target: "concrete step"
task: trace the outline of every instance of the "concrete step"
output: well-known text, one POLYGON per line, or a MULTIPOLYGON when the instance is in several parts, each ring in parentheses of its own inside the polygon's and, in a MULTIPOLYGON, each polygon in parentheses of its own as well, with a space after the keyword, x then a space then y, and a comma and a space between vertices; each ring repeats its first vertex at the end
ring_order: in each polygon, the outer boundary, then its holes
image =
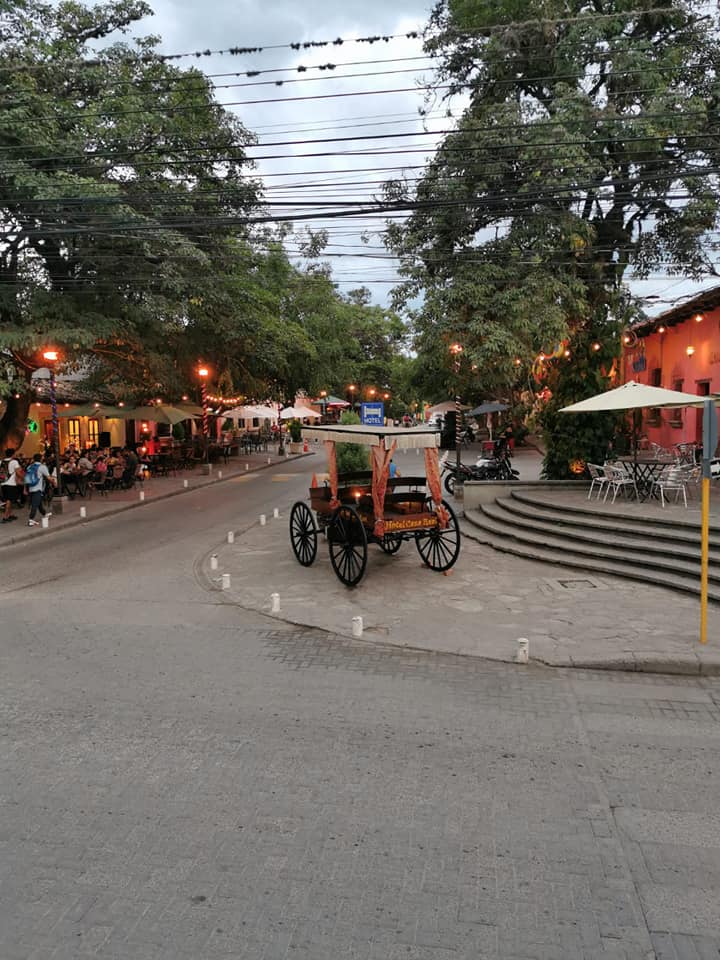
MULTIPOLYGON (((501 552, 543 562, 610 575, 663 587, 688 594, 699 595, 700 589, 699 564, 675 563, 664 559, 638 562, 631 562, 611 551, 586 548, 560 536, 535 535, 520 528, 511 528, 478 511, 468 511, 465 515, 465 532, 472 539, 488 545, 501 552)), ((720 603, 720 586, 715 576, 710 582, 708 596, 711 601, 720 603)))
MULTIPOLYGON (((608 512, 608 507, 595 500, 584 500, 580 503, 554 503, 529 490, 510 490, 511 496, 519 502, 542 509, 551 510, 561 516, 579 515, 615 523, 641 524, 648 532, 660 528, 666 533, 673 530, 677 535, 699 536, 699 515, 688 519, 672 518, 663 513, 662 508, 654 503, 648 506, 647 512, 639 516, 636 509, 629 505, 625 507, 619 500, 612 507, 612 513, 608 512), (657 506, 657 512, 652 508, 657 506)), ((720 523, 714 518, 710 520, 710 536, 720 538, 720 523)))
MULTIPOLYGON (((700 563, 700 541, 685 538, 663 537, 656 531, 654 537, 646 537, 644 528, 630 525, 603 524, 591 521, 587 524, 581 516, 564 517, 561 525, 553 513, 517 503, 512 497, 498 499, 492 504, 483 505, 482 512, 499 522, 531 531, 539 535, 561 536, 582 543, 617 549, 624 556, 644 555, 675 558, 691 563, 700 563)), ((720 549, 713 546, 710 551, 710 564, 720 567, 720 549)))

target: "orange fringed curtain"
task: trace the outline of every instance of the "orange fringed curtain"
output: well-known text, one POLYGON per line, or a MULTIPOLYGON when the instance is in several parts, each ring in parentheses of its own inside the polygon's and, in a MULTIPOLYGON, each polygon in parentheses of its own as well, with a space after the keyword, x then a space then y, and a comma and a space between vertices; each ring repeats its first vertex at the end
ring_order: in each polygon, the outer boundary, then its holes
POLYGON ((331 495, 330 506, 332 510, 341 505, 338 498, 338 475, 336 453, 336 447, 334 442, 325 440, 324 443, 326 451, 331 495))
POLYGON ((430 493, 435 505, 435 509, 439 520, 440 529, 445 529, 449 521, 449 515, 446 509, 442 505, 442 492, 437 448, 424 448, 427 485, 430 493))
POLYGON ((375 536, 384 537, 384 502, 389 474, 389 466, 397 445, 394 442, 390 450, 385 450, 382 445, 371 446, 373 471, 372 494, 375 520, 374 531, 375 536))

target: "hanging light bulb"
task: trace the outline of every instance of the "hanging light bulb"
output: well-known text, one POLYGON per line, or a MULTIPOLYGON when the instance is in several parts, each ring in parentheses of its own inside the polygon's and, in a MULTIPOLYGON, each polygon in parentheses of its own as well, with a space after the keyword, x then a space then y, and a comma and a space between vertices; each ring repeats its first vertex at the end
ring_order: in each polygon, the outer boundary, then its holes
POLYGON ((592 347, 593 351, 597 352, 601 349, 601 345, 599 342, 595 341, 592 345, 592 347))
POLYGON ((692 356, 695 352, 695 350, 694 346, 690 345, 686 348, 686 353, 688 357, 692 356))
POLYGON ((695 315, 694 319, 696 323, 698 323, 702 322, 704 318, 703 314, 699 313, 695 315))
POLYGON ((666 331, 666 327, 663 325, 662 325, 658 327, 657 332, 660 334, 664 334, 666 331))

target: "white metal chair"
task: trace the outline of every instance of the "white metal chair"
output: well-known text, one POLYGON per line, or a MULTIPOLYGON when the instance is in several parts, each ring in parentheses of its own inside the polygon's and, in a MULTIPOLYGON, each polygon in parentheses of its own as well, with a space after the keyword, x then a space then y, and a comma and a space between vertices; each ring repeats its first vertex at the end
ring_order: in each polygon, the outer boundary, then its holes
POLYGON ((610 464, 606 464, 603 469, 607 483, 603 502, 606 501, 611 489, 613 490, 612 504, 615 502, 618 492, 622 490, 624 496, 627 496, 627 490, 631 488, 638 500, 638 493, 635 478, 621 467, 610 464))
POLYGON ((687 508, 687 471, 681 467, 676 465, 670 465, 653 484, 653 491, 660 491, 660 498, 663 509, 665 505, 665 493, 675 491, 675 502, 677 503, 681 493, 685 508, 687 508))
POLYGON ((597 488, 597 499, 599 499, 605 486, 608 482, 607 478, 604 474, 603 467, 595 464, 587 463, 587 468, 591 478, 591 483, 587 499, 591 499, 594 490, 597 488))

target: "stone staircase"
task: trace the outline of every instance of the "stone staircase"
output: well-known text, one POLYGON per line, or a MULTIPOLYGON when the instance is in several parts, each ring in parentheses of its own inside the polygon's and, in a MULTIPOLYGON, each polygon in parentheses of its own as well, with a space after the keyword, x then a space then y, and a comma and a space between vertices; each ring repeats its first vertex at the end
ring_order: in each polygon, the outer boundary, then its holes
MULTIPOLYGON (((652 515, 632 515, 621 510, 611 512, 600 503, 575 498, 569 503, 559 496, 552 500, 540 494, 523 490, 510 490, 493 501, 465 513, 465 531, 468 536, 499 551, 531 559, 652 584, 700 596, 700 531, 698 522, 652 515)), ((711 525, 708 594, 711 601, 720 603, 720 528, 715 520, 711 525)))

